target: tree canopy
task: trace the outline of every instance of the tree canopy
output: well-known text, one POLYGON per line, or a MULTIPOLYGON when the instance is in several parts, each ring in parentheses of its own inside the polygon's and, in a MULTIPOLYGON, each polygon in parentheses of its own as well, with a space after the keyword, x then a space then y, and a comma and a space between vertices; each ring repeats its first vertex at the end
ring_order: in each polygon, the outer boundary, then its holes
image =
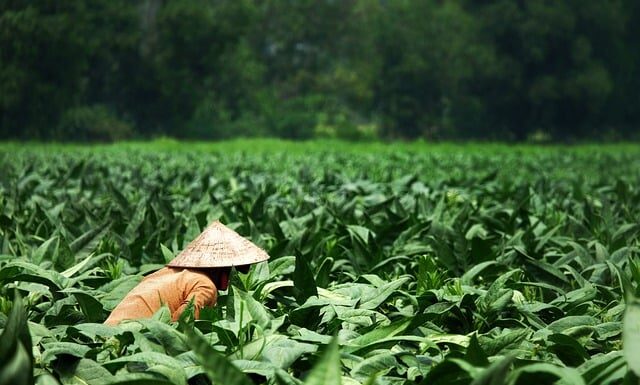
POLYGON ((78 0, 67 3, 53 0, 0 0, 0 138, 56 140, 108 140, 165 135, 181 138, 218 139, 240 136, 273 136, 296 139, 316 137, 368 138, 487 139, 525 140, 534 138, 554 140, 638 138, 640 115, 640 3, 635 0, 411 0, 190 0, 78 0))

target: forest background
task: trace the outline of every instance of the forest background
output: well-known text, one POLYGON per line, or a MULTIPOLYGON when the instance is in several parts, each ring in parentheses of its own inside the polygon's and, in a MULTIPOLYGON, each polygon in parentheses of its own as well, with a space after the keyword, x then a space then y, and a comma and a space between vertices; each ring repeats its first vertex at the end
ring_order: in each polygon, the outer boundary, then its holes
POLYGON ((224 139, 235 137, 382 139, 549 141, 638 140, 640 136, 640 2, 636 0, 274 0, 73 0, 0 0, 0 140, 107 141, 165 136, 183 139, 224 139))

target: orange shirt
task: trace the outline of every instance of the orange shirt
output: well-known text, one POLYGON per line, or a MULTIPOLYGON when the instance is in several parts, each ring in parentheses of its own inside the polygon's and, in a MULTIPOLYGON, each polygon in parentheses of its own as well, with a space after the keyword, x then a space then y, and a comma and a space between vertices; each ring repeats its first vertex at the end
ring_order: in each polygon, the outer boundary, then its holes
POLYGON ((211 279, 203 271, 166 267, 145 277, 138 285, 131 290, 112 312, 104 324, 114 325, 125 319, 131 319, 150 318, 165 303, 169 309, 173 320, 177 320, 192 298, 194 298, 195 317, 198 318, 200 309, 205 306, 215 305, 217 298, 217 290, 211 279))

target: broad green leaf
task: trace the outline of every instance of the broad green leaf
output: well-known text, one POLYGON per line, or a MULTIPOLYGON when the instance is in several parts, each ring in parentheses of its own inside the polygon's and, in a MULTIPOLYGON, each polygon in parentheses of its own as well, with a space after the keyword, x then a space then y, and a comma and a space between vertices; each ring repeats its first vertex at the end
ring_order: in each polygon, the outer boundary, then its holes
POLYGON ((85 290, 78 289, 74 288, 69 288, 61 291, 62 293, 66 293, 71 294, 75 297, 80 307, 88 322, 100 322, 104 320, 107 316, 105 311, 102 305, 95 297, 91 295, 85 290))
POLYGON ((327 335, 320 334, 305 328, 298 328, 293 332, 292 338, 296 340, 314 343, 319 344, 329 344, 332 337, 327 335))
POLYGON ((351 370, 350 375, 355 378, 363 381, 373 376, 384 375, 395 368, 398 364, 393 354, 389 352, 385 352, 368 357, 359 363, 351 370))
POLYGON ((228 359, 208 345, 207 342, 193 331, 186 331, 187 339, 191 348, 192 348, 210 380, 214 383, 245 385, 252 385, 252 381, 228 360, 228 359))
MULTIPOLYGON (((10 356, 3 360, 0 366, 0 384, 29 385, 33 383, 32 364, 30 354, 22 343, 17 343, 12 350, 12 354, 10 356)), ((3 337, 2 341, 7 341, 3 337)))
POLYGON ((474 239, 475 238, 485 239, 488 235, 487 231, 482 224, 473 224, 466 233, 465 235, 465 239, 470 240, 474 239))
POLYGON ((4 329, 0 337, 1 344, 0 345, 0 384, 29 385, 33 383, 33 370, 32 343, 27 321, 27 317, 23 307, 23 301, 20 295, 16 292, 14 296, 12 309, 4 329))
POLYGON ((462 275, 460 279, 462 284, 471 285, 473 281, 481 272, 490 267, 496 265, 496 261, 486 261, 478 264, 474 266, 462 275))
POLYGON ((411 319, 406 319, 393 322, 393 323, 384 327, 376 328, 364 334, 354 338, 348 341, 345 346, 345 351, 351 352, 375 343, 382 340, 398 335, 406 330, 407 326, 411 324, 411 319))
POLYGON ((370 295, 363 296, 360 300, 358 307, 362 309, 374 309, 378 307, 382 303, 400 287, 409 280, 407 278, 401 278, 388 283, 381 287, 377 288, 374 292, 366 293, 370 295))
POLYGON ((47 260, 52 260, 54 255, 58 253, 59 247, 59 237, 55 236, 50 238, 41 244, 34 252, 31 258, 31 260, 34 264, 39 265, 42 261, 47 260))
POLYGON ((233 354, 232 358, 238 359, 255 360, 265 360, 270 362, 277 367, 284 369, 290 368, 295 361, 306 354, 313 353, 317 350, 317 346, 311 344, 299 342, 282 335, 269 335, 257 339, 244 346, 237 352, 233 354))
POLYGON ((371 239, 375 238, 375 233, 365 227, 356 225, 347 225, 347 229, 351 236, 359 239, 363 244, 367 245, 371 239))
POLYGON ((506 349, 515 349, 531 334, 531 330, 527 329, 516 329, 514 330, 504 330, 502 334, 495 336, 486 337, 484 336, 479 336, 480 345, 489 356, 497 355, 506 349))
MULTIPOLYGON (((520 269, 515 269, 503 274, 494 281, 489 288, 483 298, 484 305, 488 307, 494 306, 494 308, 500 307, 494 303, 498 302, 502 296, 504 299, 505 290, 505 285, 511 278, 520 273, 520 269)), ((509 295, 509 300, 511 297, 509 295)))
POLYGON ((484 370, 476 374, 476 375, 470 385, 499 385, 503 384, 511 365, 513 362, 515 357, 512 355, 508 355, 508 356, 500 358, 492 363, 484 370))
POLYGON ((638 376, 640 376, 640 302, 637 300, 633 300, 627 303, 623 324, 623 337, 622 335, 624 356, 630 369, 638 376))
POLYGON ((35 385, 60 385, 56 378, 49 374, 44 374, 38 376, 35 381, 35 385))
POLYGON ((307 261, 305 261, 303 257, 297 255, 295 262, 295 269, 293 277, 294 286, 296 290, 299 303, 303 302, 311 296, 317 296, 318 292, 313 275, 307 261))
POLYGON ((340 385, 342 382, 342 371, 340 359, 340 354, 337 337, 334 337, 326 349, 322 354, 319 361, 312 368, 304 383, 306 385, 340 385))
POLYGON ((585 385, 585 382, 578 372, 574 368, 556 366, 548 363, 535 363, 523 366, 513 371, 508 377, 506 383, 510 385, 523 384, 530 384, 536 382, 545 382, 550 381, 550 377, 554 380, 560 380, 560 383, 569 385, 585 385))
POLYGON ((587 326, 595 326, 596 322, 594 317, 584 315, 586 316, 568 316, 560 319, 551 323, 546 327, 551 331, 557 333, 566 333, 569 329, 578 327, 587 326))
POLYGON ((270 280, 275 278, 281 276, 292 274, 295 270, 296 258, 295 256, 284 256, 286 257, 281 257, 270 262, 269 261, 270 280))
POLYGON ((185 335, 181 333, 168 324, 167 323, 152 319, 137 320, 137 322, 143 325, 149 332, 144 334, 147 338, 157 342, 163 347, 170 356, 174 356, 189 351, 190 349, 187 343, 185 335))
POLYGON ((244 373, 251 373, 260 375, 265 377, 270 378, 275 376, 276 367, 272 363, 268 362, 264 362, 252 360, 237 359, 232 362, 237 367, 244 373))
POLYGON ((144 370, 137 371, 158 373, 166 378, 172 383, 176 385, 186 385, 187 381, 187 377, 183 367, 183 362, 162 353, 151 352, 149 351, 122 357, 106 362, 102 365, 107 368, 111 368, 112 371, 126 364, 137 363, 143 365, 144 370))
POLYGON ((175 257, 174 253, 163 244, 160 245, 161 250, 164 260, 165 263, 169 263, 175 257))
POLYGON ((128 373, 124 374, 119 374, 100 384, 101 385, 176 385, 176 383, 158 375, 150 373, 128 373))
POLYGON ((57 364, 54 368, 58 374, 61 384, 66 385, 105 385, 111 383, 110 381, 114 379, 114 376, 107 370, 93 360, 84 358, 77 360, 57 360, 57 364))
POLYGON ((85 259, 61 273, 65 277, 69 278, 77 273, 87 269, 92 266, 93 266, 109 255, 110 254, 103 254, 96 256, 90 253, 85 259))
POLYGON ((69 248, 75 257, 76 261, 80 261, 86 258, 90 253, 94 251, 100 241, 102 240, 109 230, 110 223, 106 222, 98 227, 89 230, 69 244, 69 248))
POLYGON ((552 334, 546 339, 551 342, 548 350, 554 353, 566 364, 573 367, 578 366, 588 359, 589 355, 584 347, 575 339, 570 336, 563 334, 552 334))
POLYGON ((471 379, 476 378, 482 373, 482 369, 474 366, 462 359, 451 358, 443 361, 429 371, 425 377, 420 383, 420 385, 440 384, 463 383, 469 383, 471 379))
POLYGON ((237 308, 236 313, 236 318, 237 320, 240 313, 240 301, 242 304, 242 308, 246 314, 243 318, 243 322, 246 323, 253 320, 264 329, 268 328, 272 318, 263 305, 257 301, 248 293, 233 287, 234 297, 234 306, 237 308))
POLYGON ((87 346, 76 343, 70 342, 53 342, 51 343, 44 344, 44 351, 41 358, 42 362, 46 364, 50 363, 55 358, 60 355, 66 355, 73 356, 79 358, 84 358, 91 349, 87 346))
POLYGON ((584 363, 579 367, 577 369, 588 384, 612 384, 621 382, 628 370, 622 351, 615 351, 601 355, 597 355, 584 363))
POLYGON ((470 338, 465 355, 464 359, 471 364, 475 366, 488 366, 489 362, 486 354, 483 350, 478 341, 477 335, 473 334, 470 338))
POLYGON ((54 292, 70 286, 71 280, 70 280, 54 270, 47 270, 28 262, 20 261, 15 261, 3 266, 0 270, 0 282, 5 281, 24 281, 41 283, 48 286, 52 292, 54 292))

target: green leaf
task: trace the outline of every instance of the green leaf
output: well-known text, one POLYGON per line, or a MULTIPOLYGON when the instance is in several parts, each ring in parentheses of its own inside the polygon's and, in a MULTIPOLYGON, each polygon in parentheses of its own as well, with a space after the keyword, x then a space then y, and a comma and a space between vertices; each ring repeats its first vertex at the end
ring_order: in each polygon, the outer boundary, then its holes
POLYGON ((546 363, 534 363, 529 365, 526 365, 511 372, 506 383, 510 385, 522 384, 521 385, 536 383, 551 383, 551 381, 561 379, 563 384, 580 385, 586 385, 582 377, 575 369, 567 367, 561 367, 546 363))
POLYGON ((385 375, 397 366, 398 364, 394 355, 390 352, 382 352, 382 353, 373 355, 356 364, 349 374, 360 381, 364 381, 373 376, 385 375))
POLYGON ((554 353, 566 364, 573 367, 578 366, 590 357, 585 349, 577 340, 570 336, 563 334, 553 334, 546 339, 552 343, 548 350, 554 353))
POLYGON ((470 339, 464 359, 471 364, 475 366, 488 366, 489 362, 485 352, 483 350, 480 345, 476 334, 473 334, 470 339))
POLYGON ((88 255, 95 250, 98 244, 104 237, 109 230, 109 223, 105 222, 100 226, 92 229, 86 232, 69 244, 69 248, 77 261, 87 258, 88 255))
POLYGON ((340 358, 340 354, 337 337, 334 337, 323 354, 318 362, 312 368, 304 383, 306 385, 340 385, 342 382, 342 372, 340 358))
POLYGON ((163 257, 165 263, 169 263, 175 257, 174 253, 163 244, 160 245, 160 246, 163 257))
POLYGON ((431 385, 469 383, 472 378, 476 378, 482 371, 482 370, 461 359, 449 358, 443 361, 429 371, 425 377, 420 383, 420 385, 431 385))
POLYGON ((531 329, 516 329, 514 330, 505 330, 501 335, 488 337, 482 336, 479 337, 479 341, 481 346, 488 356, 496 355, 507 349, 516 349, 531 333, 531 329))
POLYGON ((317 351, 317 346, 307 343, 303 343, 290 339, 285 336, 284 335, 270 335, 259 338, 243 346, 242 349, 234 353, 232 357, 237 359, 242 358, 250 360, 266 360, 283 369, 291 368, 293 363, 305 354, 313 353, 317 351))
POLYGON ((509 280, 516 275, 520 273, 520 269, 515 269, 503 274, 494 281, 489 288, 483 298, 483 302, 487 308, 493 306, 494 308, 498 308, 503 305, 505 290, 504 292, 504 287, 509 280), (493 304, 497 302, 499 304, 493 304))
POLYGON ((60 385, 60 384, 52 375, 48 374, 42 374, 44 375, 40 375, 36 378, 35 385, 60 385))
POLYGON ((312 296, 318 296, 317 288, 313 274, 308 264, 304 258, 300 256, 296 256, 295 263, 295 270, 293 276, 294 287, 296 288, 296 298, 299 303, 302 303, 312 296))
POLYGON ((189 351, 190 349, 187 344, 185 335, 166 323, 151 319, 143 319, 136 321, 141 324, 147 329, 149 333, 146 337, 160 344, 164 348, 168 355, 173 356, 189 351))
POLYGON ((48 286, 52 293, 67 287, 70 286, 70 280, 54 270, 48 270, 40 267, 28 262, 19 261, 15 261, 7 264, 0 269, 0 282, 13 281, 20 281, 41 283, 48 286))
MULTIPOLYGON (((98 385, 176 385, 176 383, 168 379, 162 378, 157 375, 150 373, 127 373, 125 374, 120 374, 102 382, 95 384, 98 385)), ((94 385, 94 383, 91 383, 87 385, 94 385)))
POLYGON ((60 382, 64 385, 105 385, 110 383, 114 376, 107 370, 93 360, 83 358, 78 360, 66 359, 68 360, 57 360, 54 369, 59 375, 60 382))
POLYGON ((61 291, 62 293, 66 293, 71 294, 75 297, 77 301, 80 306, 82 312, 85 316, 88 322, 101 322, 105 319, 107 315, 101 303, 92 295, 88 293, 84 290, 73 288, 69 288, 61 291))
POLYGON ((495 361, 484 370, 478 373, 470 385, 500 385, 504 384, 504 380, 506 377, 511 365, 515 358, 512 354, 502 358, 495 361))
POLYGON ((496 261, 486 261, 478 264, 474 266, 462 275, 460 279, 461 283, 467 285, 471 285, 476 276, 477 276, 484 270, 489 267, 496 265, 496 261))
POLYGON ((281 257, 269 262, 268 264, 270 273, 269 280, 272 280, 282 275, 287 275, 292 274, 295 270, 297 257, 293 256, 284 256, 286 257, 281 257))
POLYGON ((638 376, 640 376, 640 302, 637 300, 633 300, 627 303, 623 323, 623 337, 622 335, 624 356, 630 369, 638 376))
POLYGON ((596 325, 596 319, 591 316, 567 316, 551 323, 546 327, 551 331, 556 333, 560 333, 567 332, 567 330, 578 327, 587 326, 591 327, 596 325))
POLYGON ((41 360, 44 364, 48 364, 53 360, 59 355, 67 355, 82 358, 91 350, 89 347, 75 343, 71 342, 51 342, 53 343, 44 344, 44 351, 42 354, 41 360))
POLYGON ((487 231, 482 224, 478 223, 473 225, 472 225, 466 233, 465 235, 465 239, 470 241, 471 240, 475 238, 484 239, 486 239, 488 235, 487 231))
MULTIPOLYGON (((239 303, 241 301, 245 303, 242 307, 248 316, 249 317, 243 316, 243 322, 245 323, 253 320, 264 329, 268 329, 272 317, 261 303, 256 300, 248 293, 233 287, 234 297, 234 301, 237 298, 239 303)), ((239 313, 236 313, 236 319, 238 319, 239 313)), ((240 306, 234 302, 234 305, 240 306)))
POLYGON ((206 341, 192 330, 186 332, 188 343, 195 353, 198 360, 203 367, 210 380, 215 384, 226 384, 249 385, 253 385, 252 381, 226 358, 221 354, 213 349, 206 341))
POLYGON ((381 340, 395 336, 403 332, 411 323, 411 318, 406 319, 402 319, 394 322, 386 326, 376 328, 362 335, 348 341, 344 349, 345 351, 350 352, 356 351, 369 345, 374 344, 381 340))
POLYGON ((11 312, 4 329, 0 337, 1 344, 0 345, 0 384, 30 385, 34 382, 33 373, 32 342, 29 330, 21 296, 16 291, 11 312))
POLYGON ((269 362, 265 362, 250 360, 237 359, 233 361, 233 364, 239 368, 242 372, 252 374, 257 374, 264 377, 269 378, 274 377, 277 368, 269 362))
POLYGON ((360 298, 360 304, 357 306, 362 309, 373 309, 377 308, 381 304, 395 291, 399 288, 410 279, 408 278, 401 278, 386 284, 367 295, 360 298))
POLYGON ((42 261, 47 260, 52 260, 54 255, 58 254, 59 246, 59 236, 55 236, 50 238, 39 246, 33 254, 31 260, 34 264, 39 265, 42 261))
POLYGON ((375 238, 375 234, 372 231, 365 227, 357 225, 347 225, 347 229, 351 236, 359 239, 364 245, 368 245, 370 240, 375 238))
MULTIPOLYGON (((13 349, 12 355, 3 360, 0 366, 0 384, 31 385, 33 381, 32 365, 30 353, 21 343, 17 343, 13 349)), ((2 341, 7 341, 3 337, 2 341)))
POLYGON ((597 355, 584 363, 579 367, 577 369, 585 380, 589 385, 602 384, 604 385, 620 383, 628 371, 626 363, 622 351, 615 351, 601 355, 597 355))
POLYGON ((471 383, 471 385, 500 385, 504 384, 504 379, 506 378, 512 363, 514 360, 514 355, 509 355, 495 361, 487 368, 481 372, 477 374, 471 383))
POLYGON ((149 351, 134 354, 118 358, 107 362, 103 364, 106 368, 110 368, 112 371, 127 364, 134 363, 140 363, 144 365, 142 372, 150 372, 157 373, 165 377, 172 383, 176 385, 187 385, 187 379, 186 374, 183 368, 183 362, 180 361, 163 353, 153 352, 149 351))
POLYGON ((71 267, 60 274, 68 278, 69 278, 81 271, 85 270, 90 267, 95 265, 110 254, 103 254, 96 256, 90 254, 83 260, 72 267, 71 267))

